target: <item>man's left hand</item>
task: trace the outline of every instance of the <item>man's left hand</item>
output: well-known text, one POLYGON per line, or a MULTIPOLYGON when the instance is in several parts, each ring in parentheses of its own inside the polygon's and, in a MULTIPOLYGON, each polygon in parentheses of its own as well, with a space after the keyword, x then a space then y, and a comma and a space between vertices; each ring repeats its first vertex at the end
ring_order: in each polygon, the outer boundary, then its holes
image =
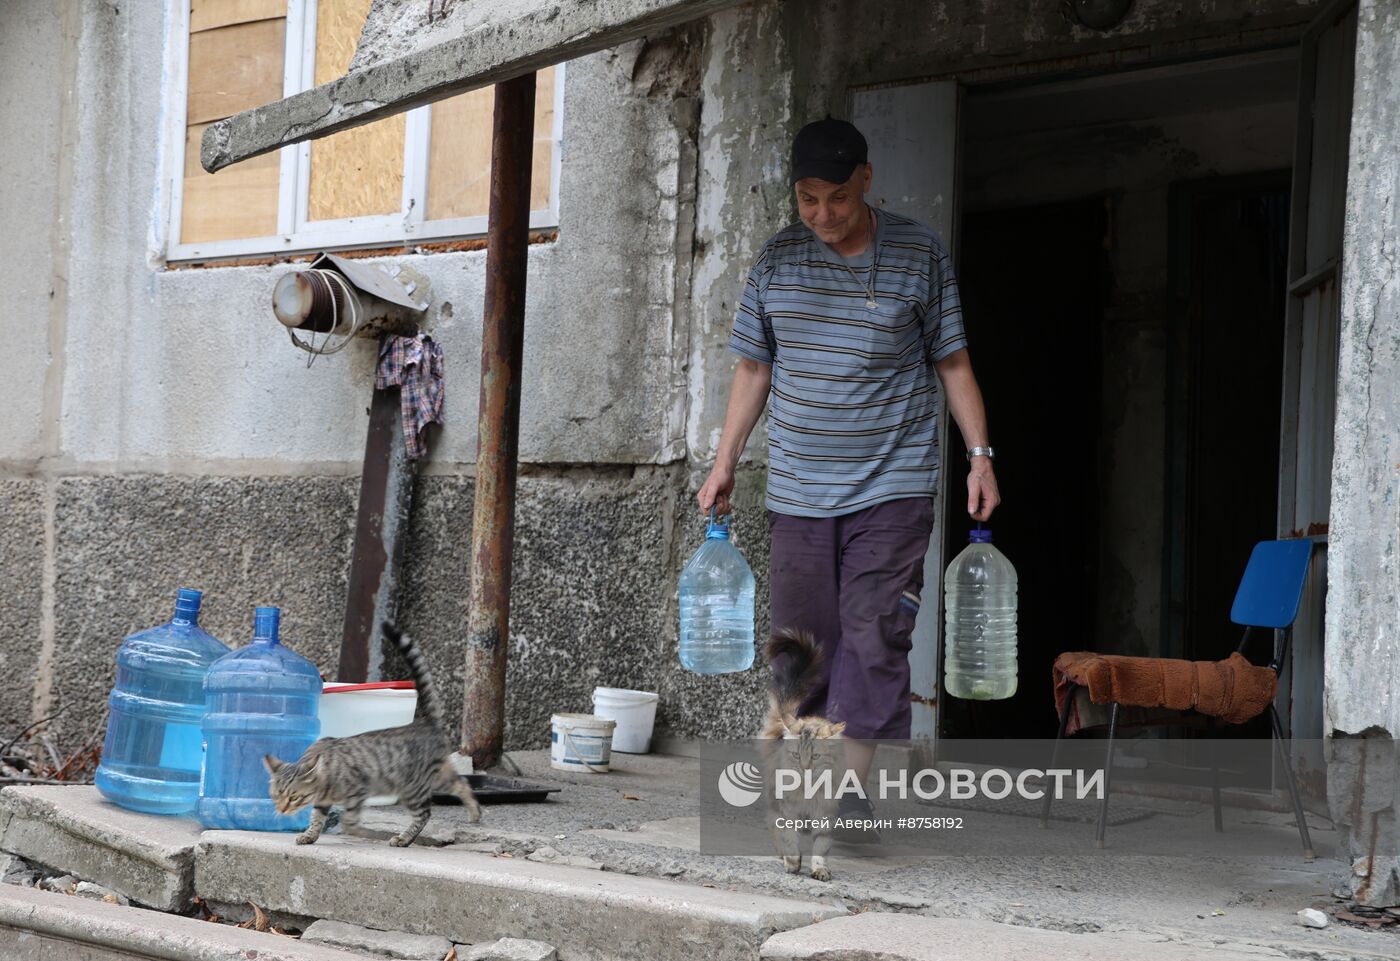
POLYGON ((989 520, 993 512, 1001 501, 991 459, 979 456, 973 458, 967 480, 968 492, 968 513, 974 521, 984 522, 989 520))

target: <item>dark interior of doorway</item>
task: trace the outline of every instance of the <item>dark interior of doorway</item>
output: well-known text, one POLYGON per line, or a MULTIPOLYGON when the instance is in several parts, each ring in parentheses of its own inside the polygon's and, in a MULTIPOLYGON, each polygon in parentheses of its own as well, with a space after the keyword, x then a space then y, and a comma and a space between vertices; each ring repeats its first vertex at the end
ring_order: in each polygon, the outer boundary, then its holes
MULTIPOLYGON (((1095 440, 1100 417, 1100 333, 1107 270, 1104 257, 1106 207, 1100 198, 1071 203, 964 214, 961 231, 960 278, 969 345, 998 450, 997 477, 1004 504, 993 516, 994 543, 1016 566, 1019 580, 1017 693, 1009 700, 982 702, 960 700, 943 694, 942 734, 962 738, 1054 737, 1055 717, 1050 679, 1053 659, 1061 650, 1093 647, 1097 534, 1095 440)), ((967 448, 954 423, 950 426, 945 558, 951 559, 966 547, 972 523, 966 512, 965 468, 957 453, 967 448)))
MULTIPOLYGON (((1114 639, 1094 636, 1099 595, 1096 446, 1103 411, 1100 336, 1111 273, 1105 252, 1111 207, 1099 198, 1064 204, 968 213, 962 222, 961 277, 970 348, 988 408, 1004 502, 993 520, 996 543, 1018 568, 1019 582, 1018 694, 1006 701, 971 702, 943 696, 942 735, 957 738, 1052 737, 1055 718, 1050 682, 1052 659, 1063 650, 1119 651, 1114 639)), ((1275 531, 1286 256, 1288 173, 1212 178, 1178 185, 1172 190, 1170 295, 1171 341, 1165 402, 1168 438, 1164 554, 1164 655, 1201 659, 1224 658, 1239 641, 1240 631, 1228 622, 1232 597, 1252 546, 1275 531)), ((945 556, 951 560, 966 545, 969 528, 961 470, 949 474, 945 556)), ((1252 650, 1256 663, 1267 661, 1269 640, 1252 650)), ((966 449, 954 423, 948 450, 966 449)), ((1230 733, 1264 736, 1246 726, 1230 733)))
MULTIPOLYGON (((1286 285, 1289 173, 1214 178, 1178 184, 1172 191, 1171 235, 1172 337, 1169 355, 1168 503, 1164 541, 1164 650, 1187 659, 1225 659, 1238 645, 1243 630, 1228 620, 1234 595, 1254 544, 1273 537, 1277 527, 1279 434, 1286 285)), ((1246 652, 1256 664, 1268 662, 1273 638, 1260 631, 1246 652)), ((1268 737, 1268 725, 1262 716, 1250 725, 1229 729, 1233 735, 1268 737)))

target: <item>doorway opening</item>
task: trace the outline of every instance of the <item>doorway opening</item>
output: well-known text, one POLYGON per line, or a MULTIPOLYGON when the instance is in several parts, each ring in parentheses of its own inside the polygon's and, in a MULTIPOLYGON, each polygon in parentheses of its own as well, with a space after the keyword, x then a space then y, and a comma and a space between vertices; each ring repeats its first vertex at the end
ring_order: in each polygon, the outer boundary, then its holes
MULTIPOLYGON (((1018 693, 1006 702, 966 702, 943 695, 940 734, 956 738, 1052 737, 1055 729, 1050 667, 1060 651, 1081 650, 1148 656, 1223 658, 1239 641, 1228 610, 1251 547, 1277 531, 1281 386, 1287 285, 1289 171, 1293 161, 1298 61, 1295 48, 1071 80, 967 90, 963 100, 959 269, 971 353, 986 400, 1004 503, 992 520, 996 543, 1017 567, 1020 585, 1018 693)), ((968 543, 963 474, 950 456, 944 526, 946 564, 968 543)), ((966 449, 955 424, 950 424, 949 452, 966 449)))

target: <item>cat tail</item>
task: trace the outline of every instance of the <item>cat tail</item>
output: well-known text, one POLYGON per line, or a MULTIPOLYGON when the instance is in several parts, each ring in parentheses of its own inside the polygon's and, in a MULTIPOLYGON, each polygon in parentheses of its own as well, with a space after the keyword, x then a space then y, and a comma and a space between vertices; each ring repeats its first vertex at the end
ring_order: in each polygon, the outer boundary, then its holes
POLYGON ((811 633, 793 628, 787 628, 773 634, 765 650, 765 655, 772 668, 768 714, 765 720, 765 737, 779 737, 790 723, 796 718, 799 707, 820 676, 822 652, 811 633))
POLYGON ((440 729, 444 729, 440 706, 437 700, 427 660, 417 645, 409 635, 388 622, 383 622, 381 626, 385 637, 389 639, 403 655, 416 686, 417 696, 417 714, 427 718, 440 729))

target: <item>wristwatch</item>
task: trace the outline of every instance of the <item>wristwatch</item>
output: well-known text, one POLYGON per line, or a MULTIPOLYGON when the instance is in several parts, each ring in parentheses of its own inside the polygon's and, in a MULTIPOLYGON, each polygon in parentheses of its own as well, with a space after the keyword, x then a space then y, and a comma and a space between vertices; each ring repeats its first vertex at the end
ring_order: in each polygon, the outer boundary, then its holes
POLYGON ((969 462, 973 457, 980 456, 984 456, 995 461, 995 452, 993 448, 989 447, 973 447, 968 450, 966 455, 969 462))

